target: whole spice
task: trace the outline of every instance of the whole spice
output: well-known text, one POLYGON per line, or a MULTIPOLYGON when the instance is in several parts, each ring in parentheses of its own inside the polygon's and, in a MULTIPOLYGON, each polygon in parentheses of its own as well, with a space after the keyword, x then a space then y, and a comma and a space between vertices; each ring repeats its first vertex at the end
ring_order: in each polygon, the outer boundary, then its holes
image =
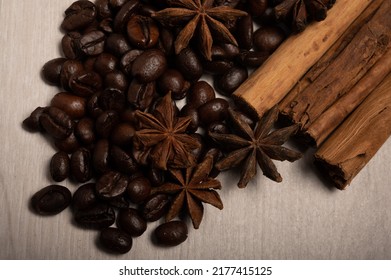
POLYGON ((273 159, 282 161, 287 160, 292 162, 302 157, 301 153, 289 149, 281 146, 284 143, 297 131, 299 125, 293 125, 270 132, 278 117, 278 108, 274 107, 259 121, 254 130, 242 119, 238 113, 230 109, 229 112, 234 125, 238 132, 237 134, 222 134, 211 132, 208 133, 214 140, 220 144, 232 146, 236 148, 224 158, 216 163, 216 168, 220 170, 226 170, 235 167, 242 166, 241 177, 237 187, 241 188, 247 187, 248 182, 257 174, 257 162, 265 176, 277 182, 281 182, 282 178, 272 160, 273 159))
POLYGON ((225 6, 219 6, 213 7, 214 0, 169 0, 170 9, 168 8, 152 14, 152 17, 165 25, 175 25, 179 22, 188 22, 178 35, 175 42, 175 51, 178 55, 183 49, 187 47, 190 41, 196 32, 197 27, 199 28, 198 33, 198 37, 200 41, 200 50, 205 57, 209 60, 213 59, 211 50, 213 44, 212 31, 216 32, 216 36, 220 36, 225 41, 232 44, 237 45, 237 42, 235 38, 230 32, 223 22, 231 21, 248 14, 246 12, 238 10, 225 6))

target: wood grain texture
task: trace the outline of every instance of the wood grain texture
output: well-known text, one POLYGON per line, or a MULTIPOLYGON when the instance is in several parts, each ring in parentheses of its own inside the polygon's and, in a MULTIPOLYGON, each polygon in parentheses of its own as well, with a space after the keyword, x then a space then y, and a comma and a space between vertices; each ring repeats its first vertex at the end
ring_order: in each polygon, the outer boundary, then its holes
MULTIPOLYGON (((81 229, 72 224, 69 209, 54 217, 39 217, 29 211, 28 204, 31 195, 41 188, 52 183, 47 174, 49 160, 54 151, 52 146, 42 135, 25 132, 21 127, 21 122, 35 107, 45 105, 58 90, 45 84, 40 77, 40 69, 45 62, 60 55, 58 46, 62 36, 59 28, 64 10, 73 0, 38 0, 28 1, 0 0, 0 141, 1 145, 0 168, 0 259, 391 259, 391 187, 391 160, 391 141, 387 142, 353 182, 354 186, 343 192, 327 188, 312 166, 312 154, 307 152, 305 158, 293 164, 281 163, 276 164, 284 178, 283 183, 277 184, 260 175, 243 190, 236 188, 238 177, 234 174, 224 174, 221 178, 224 189, 220 192, 225 207, 222 211, 206 205, 204 219, 199 230, 190 229, 188 240, 178 247, 166 249, 154 246, 150 241, 151 232, 159 222, 151 223, 143 236, 135 239, 133 248, 127 255, 115 256, 101 252, 95 245, 96 232, 81 229)), ((68 182, 64 184, 74 191, 76 186, 68 182)))

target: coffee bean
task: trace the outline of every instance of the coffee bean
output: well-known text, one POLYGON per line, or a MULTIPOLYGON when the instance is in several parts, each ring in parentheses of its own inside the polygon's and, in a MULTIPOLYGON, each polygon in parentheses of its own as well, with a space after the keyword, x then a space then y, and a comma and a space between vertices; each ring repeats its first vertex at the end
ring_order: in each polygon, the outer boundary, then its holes
POLYGON ((191 81, 195 81, 199 79, 202 75, 203 73, 203 68, 200 60, 194 51, 190 48, 184 48, 175 58, 175 62, 176 66, 178 69, 184 76, 187 80, 191 81))
POLYGON ((172 97, 175 99, 182 99, 186 93, 186 92, 188 88, 188 84, 186 87, 186 82, 183 76, 178 70, 172 69, 167 69, 160 77, 158 80, 158 87, 163 94, 165 94, 171 91, 172 97))
POLYGON ((143 83, 138 82, 137 80, 133 80, 130 85, 128 90, 127 97, 128 102, 136 109, 143 111, 148 108, 149 108, 151 104, 154 100, 156 96, 156 93, 155 82, 143 83))
POLYGON ((70 79, 72 76, 83 71, 84 67, 82 63, 76 60, 68 60, 63 63, 60 75, 61 84, 63 88, 67 90, 71 90, 69 85, 70 79))
POLYGON ((157 187, 163 184, 166 180, 166 176, 164 171, 154 167, 152 167, 148 169, 147 179, 148 178, 150 182, 153 187, 157 187))
POLYGON ((116 111, 110 110, 102 113, 97 119, 95 125, 96 130, 99 136, 103 138, 107 138, 109 137, 111 132, 116 125, 117 125, 119 121, 119 117, 116 111))
POLYGON ((109 0, 109 4, 112 10, 115 10, 113 11, 118 12, 118 10, 129 0, 109 0))
POLYGON ((100 140, 96 142, 93 152, 92 161, 93 167, 95 171, 101 174, 106 173, 111 170, 110 169, 109 161, 110 153, 110 144, 108 140, 106 139, 100 139, 100 140))
POLYGON ((99 23, 99 29, 106 33, 112 33, 114 31, 113 26, 113 19, 111 18, 104 18, 106 19, 102 19, 99 23))
POLYGON ((127 209, 123 209, 119 211, 117 218, 117 226, 132 236, 136 236, 134 237, 140 236, 145 232, 147 228, 147 224, 145 220, 142 218, 137 210, 133 208, 129 208, 127 209))
POLYGON ((265 12, 268 6, 268 0, 248 0, 247 4, 248 4, 249 7, 248 10, 251 15, 255 17, 259 17, 263 15, 265 12))
POLYGON ((87 104, 87 109, 88 115, 95 119, 99 117, 104 111, 101 107, 99 103, 99 97, 101 94, 101 92, 98 92, 89 97, 87 104))
POLYGON ((137 10, 139 7, 139 1, 137 0, 130 0, 123 5, 122 4, 120 9, 116 15, 114 19, 114 28, 115 32, 120 33, 123 31, 127 23, 131 17, 137 10))
POLYGON ((108 204, 113 207, 117 209, 125 209, 129 208, 130 204, 128 200, 123 196, 119 196, 114 198, 113 198, 107 201, 108 204))
POLYGON ((262 65, 267 59, 270 55, 269 52, 261 51, 244 51, 239 55, 238 60, 239 62, 242 66, 252 68, 256 68, 262 65))
POLYGON ((154 236, 155 236, 158 244, 166 246, 176 246, 182 243, 186 240, 188 236, 188 232, 187 227, 185 223, 181 221, 173 221, 162 224, 156 228, 154 232, 154 236))
POLYGON ((93 205, 93 206, 83 210, 77 210, 74 212, 74 216, 76 223, 83 227, 97 229, 101 229, 106 228, 114 224, 115 220, 115 213, 113 208, 104 203, 98 203, 93 205))
POLYGON ((61 84, 60 74, 61 72, 62 66, 66 60, 65 58, 55 58, 45 63, 42 69, 42 75, 46 82, 50 84, 60 86, 61 84))
POLYGON ((286 36, 284 32, 281 28, 275 26, 271 26, 265 27, 267 26, 259 28, 257 31, 256 30, 253 36, 254 44, 254 48, 259 51, 272 52, 277 49, 278 46, 284 41, 286 36))
POLYGON ((59 182, 63 181, 64 180, 69 176, 70 170, 70 160, 67 153, 63 152, 60 151, 53 155, 53 156, 50 162, 50 174, 54 181, 59 182))
POLYGON ((112 16, 112 13, 109 4, 109 0, 95 0, 95 4, 97 12, 97 16, 100 18, 107 18, 112 16))
POLYGON ((217 5, 222 6, 227 6, 233 8, 234 8, 239 4, 240 0, 217 0, 215 1, 217 5))
MULTIPOLYGON (((127 193, 129 198, 131 202, 138 204, 142 202, 149 197, 149 196, 151 192, 151 184, 149 180, 145 177, 138 177, 130 181, 127 187, 127 193)), ((160 204, 164 204, 163 197, 158 197, 149 202, 150 206, 146 206, 147 208, 150 207, 147 211, 155 211, 151 208, 155 206, 158 208, 161 207, 160 204)), ((151 216, 155 215, 152 212, 151 216)), ((158 211, 159 211, 159 209, 155 209, 158 211)))
POLYGON ((79 48, 82 53, 86 55, 92 56, 101 54, 104 50, 105 44, 105 35, 103 32, 95 30, 84 34, 79 40, 79 48))
POLYGON ((132 67, 134 62, 137 57, 141 55, 144 51, 143 50, 139 50, 135 49, 127 52, 121 57, 120 64, 121 70, 125 73, 129 75, 131 75, 132 67))
POLYGON ((96 7, 92 2, 88 1, 75 1, 65 12, 65 17, 61 25, 64 30, 69 31, 80 29, 85 27, 94 21, 96 17, 96 7))
POLYGON ((48 134, 57 139, 64 139, 72 133, 74 124, 68 114, 61 110, 55 107, 50 107, 46 110, 40 116, 39 121, 41 125, 48 134))
POLYGON ((173 34, 171 30, 167 29, 168 28, 161 27, 160 29, 160 33, 158 45, 159 49, 161 49, 166 55, 170 55, 173 54, 174 50, 174 41, 175 39, 173 34))
POLYGON ((135 59, 133 63, 131 73, 138 81, 142 83, 146 83, 151 82, 156 80, 163 74, 167 67, 167 62, 166 58, 164 54, 161 50, 155 49, 151 49, 144 52, 135 59))
POLYGON ((251 15, 247 15, 247 16, 242 17, 238 20, 237 25, 237 31, 236 29, 237 38, 239 46, 243 49, 249 50, 252 48, 253 42, 253 21, 251 15))
POLYGON ((203 81, 198 81, 190 88, 189 93, 187 96, 187 102, 190 106, 194 108, 198 108, 202 105, 209 101, 214 99, 215 97, 215 92, 213 88, 207 82, 203 81))
POLYGON ((81 143, 88 145, 93 144, 95 140, 95 130, 94 128, 95 124, 93 120, 93 119, 86 117, 79 120, 75 127, 74 133, 81 143))
POLYGON ((234 63, 232 60, 231 53, 226 51, 223 47, 219 46, 213 46, 212 49, 212 60, 210 61, 204 61, 203 64, 204 68, 206 72, 215 75, 220 75, 225 73, 231 69, 234 65, 234 63))
POLYGON ((106 88, 110 88, 120 92, 123 93, 128 89, 129 83, 128 79, 127 78, 123 72, 118 70, 116 70, 107 74, 104 78, 104 87, 106 88))
POLYGON ((226 124, 222 122, 212 122, 214 123, 210 123, 207 129, 208 132, 210 132, 222 134, 226 134, 230 133, 230 131, 226 124))
POLYGON ((74 192, 72 200, 72 206, 75 211, 84 210, 90 208, 95 205, 98 201, 98 199, 95 192, 95 183, 88 183, 81 186, 74 192))
POLYGON ((62 110, 63 111, 71 117, 71 118, 76 119, 82 118, 86 113, 86 99, 82 97, 78 96, 65 92, 60 92, 53 97, 51 101, 51 106, 55 107, 62 110))
POLYGON ((131 48, 125 37, 121 34, 113 33, 107 37, 106 42, 106 49, 112 54, 118 56, 116 57, 120 57, 123 55, 127 52, 131 50, 131 48))
POLYGON ((111 110, 119 113, 120 112, 125 109, 126 103, 126 98, 124 93, 114 88, 107 88, 98 96, 99 107, 103 109, 104 110, 111 110))
POLYGON ((66 58, 71 59, 76 59, 81 58, 82 54, 79 47, 79 41, 82 35, 78 32, 69 32, 63 36, 61 43, 62 50, 66 58))
POLYGON ((224 99, 220 98, 216 98, 214 99, 209 101, 198 108, 199 118, 200 116, 200 121, 205 125, 207 125, 214 122, 219 122, 225 120, 228 115, 228 109, 229 105, 227 101, 224 99))
POLYGON ((94 64, 94 68, 96 72, 102 76, 104 76, 113 71, 117 68, 118 58, 111 54, 107 53, 101 53, 96 59, 94 64))
POLYGON ((143 206, 142 211, 142 215, 146 220, 151 222, 156 221, 162 217, 164 216, 168 209, 169 203, 169 199, 167 195, 163 194, 155 194, 147 200, 143 206))
POLYGON ((122 146, 131 146, 135 132, 135 127, 131 124, 123 122, 124 123, 119 123, 112 131, 110 137, 111 142, 115 145, 122 146))
POLYGON ((58 185, 49 185, 36 193, 32 196, 31 201, 31 205, 35 212, 41 215, 53 215, 57 214, 61 212, 70 205, 72 196, 70 191, 66 187, 58 185))
POLYGON ((240 48, 237 46, 233 44, 225 43, 221 44, 220 45, 220 46, 224 52, 224 57, 227 59, 232 59, 239 55, 240 53, 240 48))
POLYGON ((215 88, 222 94, 226 96, 230 96, 248 77, 248 73, 246 68, 233 67, 228 71, 220 76, 215 78, 215 88))
POLYGON ((125 174, 131 174, 137 171, 138 170, 138 166, 137 164, 131 155, 131 154, 126 152, 120 148, 114 145, 111 149, 110 153, 110 157, 114 166, 115 166, 117 170, 125 174))
POLYGON ((55 141, 54 143, 57 149, 61 151, 65 152, 68 154, 70 154, 76 151, 80 146, 79 142, 78 141, 73 132, 66 138, 64 139, 55 139, 55 141))
POLYGON ((180 112, 180 116, 183 117, 188 117, 192 120, 187 128, 187 132, 192 133, 196 132, 198 128, 200 123, 199 119, 198 110, 189 104, 185 104, 187 105, 183 106, 180 112))
POLYGON ((157 44, 159 37, 159 29, 151 17, 147 17, 138 15, 133 15, 130 19, 127 24, 127 32, 128 38, 130 43, 137 48, 144 49, 148 49, 153 47, 157 44))
POLYGON ((37 107, 30 115, 30 116, 26 118, 23 122, 23 127, 33 132, 43 131, 43 129, 41 125, 39 120, 41 115, 47 110, 45 107, 37 107))
POLYGON ((89 151, 85 148, 78 148, 71 156, 70 165, 71 169, 71 173, 74 179, 78 182, 82 183, 86 182, 91 179, 92 175, 91 160, 91 155, 89 151))
POLYGON ((132 247, 132 239, 130 235, 129 235, 125 232, 117 228, 106 228, 101 231, 99 239, 101 245, 107 250, 114 253, 124 254, 130 251, 132 247))
POLYGON ((104 199, 111 199, 119 196, 123 194, 126 190, 128 183, 128 178, 124 175, 118 172, 110 171, 109 171, 99 178, 96 184, 96 191, 99 196, 100 197, 104 199))

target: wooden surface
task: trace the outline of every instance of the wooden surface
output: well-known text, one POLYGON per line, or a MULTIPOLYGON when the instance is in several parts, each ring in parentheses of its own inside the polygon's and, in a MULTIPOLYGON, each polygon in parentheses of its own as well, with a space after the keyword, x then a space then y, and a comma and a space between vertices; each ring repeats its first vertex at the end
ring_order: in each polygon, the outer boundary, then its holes
MULTIPOLYGON (((21 122, 36 106, 45 106, 58 90, 45 84, 40 77, 40 69, 45 62, 60 55, 59 45, 62 35, 59 29, 64 10, 73 1, 69 0, 0 0, 0 141, 1 145, 0 172, 0 259, 391 259, 391 139, 387 142, 346 191, 330 190, 319 177, 312 166, 311 151, 307 151, 305 158, 293 164, 277 163, 284 180, 282 184, 277 184, 260 175, 242 191, 236 187, 237 175, 220 176, 225 189, 220 192, 224 203, 224 209, 220 211, 206 205, 204 219, 199 230, 190 229, 188 241, 175 248, 158 248, 149 241, 151 233, 158 223, 149 224, 147 232, 141 237, 134 239, 133 249, 127 254, 120 256, 108 255, 95 247, 96 232, 79 229, 72 222, 69 209, 54 217, 40 217, 30 212, 28 205, 31 195, 41 188, 51 183, 47 173, 48 164, 54 149, 43 136, 26 132, 21 127, 21 122)), ((65 185, 74 191, 76 186, 66 181, 65 185)))

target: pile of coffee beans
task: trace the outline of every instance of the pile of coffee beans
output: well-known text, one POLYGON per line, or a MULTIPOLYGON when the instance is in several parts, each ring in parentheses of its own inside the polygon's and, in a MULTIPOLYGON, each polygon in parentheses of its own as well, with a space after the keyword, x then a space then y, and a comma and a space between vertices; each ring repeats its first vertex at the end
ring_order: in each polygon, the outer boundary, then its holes
MULTIPOLYGON (((175 55, 174 44, 176 37, 182 26, 167 27, 162 25, 151 17, 152 13, 168 7, 170 1, 126 0, 97 0, 93 2, 83 0, 74 2, 66 11, 61 27, 65 34, 61 42, 63 57, 51 60, 43 66, 42 73, 46 82, 59 88, 59 93, 54 96, 48 106, 36 108, 23 122, 26 129, 45 134, 58 150, 50 160, 50 173, 54 183, 35 193, 31 200, 32 207, 39 215, 54 215, 70 206, 76 223, 81 227, 100 230, 100 242, 103 248, 116 253, 126 253, 132 248, 132 238, 142 235, 146 231, 148 222, 157 221, 165 215, 172 198, 164 194, 151 194, 152 189, 166 182, 168 174, 147 163, 140 151, 133 150, 133 137, 137 129, 136 110, 151 112, 162 97, 170 90, 174 100, 183 100, 184 106, 176 111, 180 115, 192 118, 187 133, 199 139, 202 147, 195 152, 200 161, 209 152, 219 157, 222 153, 202 131, 210 131, 226 133, 230 130, 225 122, 228 107, 233 106, 229 97, 247 78, 250 70, 261 65, 289 34, 289 29, 282 23, 277 23, 272 16, 272 8, 278 1, 255 0, 215 1, 215 5, 225 5, 246 11, 249 15, 226 25, 238 41, 238 47, 216 39, 212 48, 212 60, 205 59, 199 52, 196 41, 191 41, 188 47, 175 55), (77 189, 72 190, 56 184, 67 179, 80 185, 77 189), (214 87, 200 78, 209 73, 214 81, 214 87)), ((187 224, 180 220, 161 224, 154 232, 157 245, 175 246, 187 240, 187 224)), ((250 118, 243 114, 244 120, 253 123, 250 118)), ((215 169, 213 176, 218 174, 215 169)))

